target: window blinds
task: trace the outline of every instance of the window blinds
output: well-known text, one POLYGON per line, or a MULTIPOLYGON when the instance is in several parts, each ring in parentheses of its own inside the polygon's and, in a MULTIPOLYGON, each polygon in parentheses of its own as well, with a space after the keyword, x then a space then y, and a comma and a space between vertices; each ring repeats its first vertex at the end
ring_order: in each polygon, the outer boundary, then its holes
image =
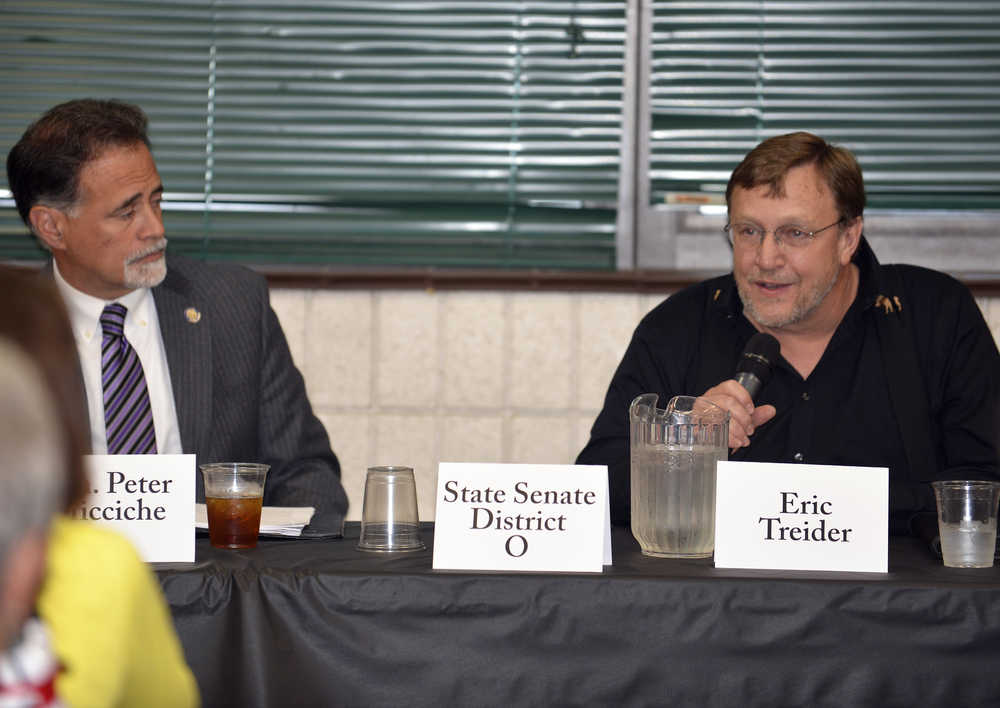
MULTIPOLYGON (((37 2, 7 0, 0 7, 0 145, 5 155, 29 122, 53 104, 78 96, 113 97, 137 103, 149 113, 154 153, 166 188, 165 219, 173 247, 202 257, 261 263, 593 268, 614 268, 625 33, 625 2, 454 2, 364 0, 295 2, 217 1, 37 2)), ((0 259, 38 258, 40 253, 17 218, 8 194, 0 202, 0 259)))
POLYGON ((982 0, 948 1, 769 0, 709 2, 654 2, 652 34, 650 177, 652 203, 722 199, 728 175, 749 149, 768 136, 799 130, 814 132, 855 152, 864 170, 871 207, 893 209, 1000 209, 1000 3, 982 0))

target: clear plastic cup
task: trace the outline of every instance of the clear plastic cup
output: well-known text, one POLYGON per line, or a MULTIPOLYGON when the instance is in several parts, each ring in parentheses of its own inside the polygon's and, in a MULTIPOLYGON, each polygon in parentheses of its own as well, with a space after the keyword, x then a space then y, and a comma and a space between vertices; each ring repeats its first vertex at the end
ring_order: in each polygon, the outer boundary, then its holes
POLYGON ((363 501, 360 538, 357 548, 364 551, 387 552, 420 550, 426 548, 419 535, 419 521, 415 481, 412 468, 400 466, 380 466, 367 469, 363 501))
POLYGON ((255 548, 258 540, 264 487, 269 465, 256 463, 210 463, 200 465, 204 480, 208 526, 211 545, 219 548, 234 549, 255 548))
POLYGON ((993 565, 996 544, 998 500, 1000 500, 1000 483, 989 481, 961 480, 932 482, 937 502, 938 520, 943 564, 948 567, 975 568, 987 568, 993 565))

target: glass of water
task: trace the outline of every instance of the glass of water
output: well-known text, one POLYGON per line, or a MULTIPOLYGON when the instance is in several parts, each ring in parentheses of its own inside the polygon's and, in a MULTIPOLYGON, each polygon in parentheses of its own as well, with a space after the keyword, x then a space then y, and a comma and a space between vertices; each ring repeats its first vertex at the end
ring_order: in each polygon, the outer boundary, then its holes
POLYGON ((965 480, 933 481, 937 505, 939 529, 943 562, 946 567, 979 568, 992 568, 996 544, 998 500, 1000 502, 1000 483, 989 481, 965 480))

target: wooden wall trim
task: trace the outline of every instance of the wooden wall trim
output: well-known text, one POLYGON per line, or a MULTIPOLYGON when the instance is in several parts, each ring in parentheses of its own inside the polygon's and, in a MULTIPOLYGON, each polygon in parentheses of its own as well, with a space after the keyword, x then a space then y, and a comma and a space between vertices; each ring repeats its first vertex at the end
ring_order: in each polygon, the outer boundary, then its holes
MULTIPOLYGON (((653 293, 673 291, 721 274, 717 271, 644 270, 626 271, 575 271, 467 269, 338 269, 283 267, 262 267, 256 269, 265 275, 272 287, 316 289, 361 289, 476 290, 627 292, 653 293)), ((977 297, 1000 296, 1000 273, 960 273, 955 276, 965 283, 977 297)))
MULTIPOLYGON (((472 269, 440 269, 436 268, 394 269, 338 268, 309 266, 250 266, 266 277, 271 287, 310 289, 354 289, 487 290, 529 291, 559 291, 667 293, 721 274, 717 271, 673 270, 596 271, 472 269)), ((1000 272, 986 273, 955 273, 955 277, 964 282, 977 297, 1000 297, 1000 272)), ((43 264, 39 262, 4 263, 18 270, 38 270, 43 264)))

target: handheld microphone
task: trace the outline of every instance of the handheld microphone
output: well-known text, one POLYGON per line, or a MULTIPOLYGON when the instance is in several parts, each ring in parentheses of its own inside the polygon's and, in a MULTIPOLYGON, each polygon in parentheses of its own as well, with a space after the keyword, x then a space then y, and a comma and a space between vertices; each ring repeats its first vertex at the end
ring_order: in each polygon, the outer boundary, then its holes
POLYGON ((780 353, 780 344, 771 334, 759 332, 751 337, 742 353, 736 368, 735 380, 750 393, 751 398, 755 399, 758 393, 770 379, 773 365, 780 353))

